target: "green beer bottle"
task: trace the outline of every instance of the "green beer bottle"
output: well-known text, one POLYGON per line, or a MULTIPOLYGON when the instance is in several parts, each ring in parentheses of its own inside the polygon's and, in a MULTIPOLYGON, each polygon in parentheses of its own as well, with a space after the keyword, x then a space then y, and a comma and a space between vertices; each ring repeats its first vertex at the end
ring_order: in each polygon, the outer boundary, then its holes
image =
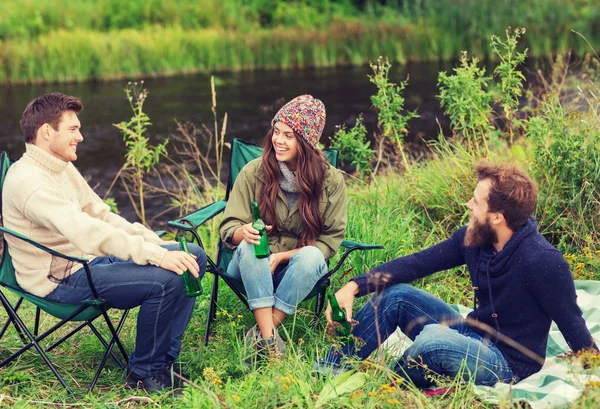
MULTIPOLYGON (((196 278, 189 270, 185 270, 182 276, 184 281, 187 296, 192 297, 198 296, 202 294, 203 290, 201 284, 200 279, 196 278)), ((186 252, 184 253, 190 254, 185 237, 183 235, 178 238, 180 245, 180 250, 186 252)))
POLYGON ((341 328, 338 327, 337 332, 341 342, 343 345, 347 345, 351 343, 353 339, 352 336, 350 323, 346 319, 346 315, 343 309, 339 305, 332 291, 328 287, 327 292, 327 296, 331 306, 332 310, 332 318, 334 322, 341 324, 341 328))
POLYGON ((255 254, 257 258, 267 258, 270 254, 268 239, 266 230, 266 226, 264 222, 261 217, 260 212, 259 206, 257 201, 252 201, 252 208, 253 220, 252 227, 258 231, 260 235, 260 243, 255 246, 255 254))

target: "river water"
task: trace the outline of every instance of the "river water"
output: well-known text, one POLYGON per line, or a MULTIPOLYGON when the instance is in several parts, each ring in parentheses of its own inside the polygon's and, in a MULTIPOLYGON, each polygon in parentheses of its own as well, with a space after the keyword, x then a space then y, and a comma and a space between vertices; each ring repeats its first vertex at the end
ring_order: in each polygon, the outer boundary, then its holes
MULTIPOLYGON (((372 131, 376 126, 376 111, 371 108, 370 96, 377 90, 366 76, 372 73, 370 67, 227 73, 217 75, 217 110, 220 122, 226 111, 228 115, 226 141, 236 137, 259 142, 269 129, 271 118, 282 103, 298 95, 308 93, 322 100, 327 109, 327 121, 322 140, 327 146, 329 138, 340 124, 352 125, 358 115, 362 113, 368 130, 372 131)), ((132 114, 124 92, 127 80, 104 83, 95 83, 0 87, 0 116, 3 126, 0 130, 0 150, 6 150, 12 159, 18 159, 25 149, 19 123, 22 112, 29 101, 43 93, 60 92, 78 97, 84 102, 84 109, 80 115, 84 140, 79 146, 76 165, 92 186, 96 186, 99 193, 105 191, 123 162, 124 145, 120 132, 111 124, 129 120, 132 114)), ((211 104, 210 77, 205 75, 145 79, 145 85, 149 92, 144 108, 153 123, 147 134, 155 144, 177 130, 175 120, 213 127, 211 104)), ((407 140, 413 150, 423 146, 423 140, 437 137, 439 130, 437 117, 447 133, 447 121, 440 109, 436 96, 438 72, 452 69, 449 63, 423 63, 394 67, 389 78, 396 83, 410 75, 409 84, 404 94, 408 111, 417 109, 421 118, 410 120, 407 140)), ((125 198, 118 195, 117 200, 123 215, 131 221, 135 218, 125 198)))

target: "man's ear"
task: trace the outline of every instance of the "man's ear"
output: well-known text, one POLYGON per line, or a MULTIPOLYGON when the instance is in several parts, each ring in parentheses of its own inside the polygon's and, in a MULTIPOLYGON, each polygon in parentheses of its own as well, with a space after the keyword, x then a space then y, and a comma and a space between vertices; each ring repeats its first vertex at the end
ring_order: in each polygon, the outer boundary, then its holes
POLYGON ((41 132, 42 139, 43 137, 45 140, 49 140, 50 138, 51 132, 51 128, 50 124, 46 123, 44 123, 39 129, 38 137, 41 132))
POLYGON ((499 212, 493 212, 491 216, 491 223, 494 225, 498 226, 504 224, 506 224, 506 221, 503 214, 499 212))

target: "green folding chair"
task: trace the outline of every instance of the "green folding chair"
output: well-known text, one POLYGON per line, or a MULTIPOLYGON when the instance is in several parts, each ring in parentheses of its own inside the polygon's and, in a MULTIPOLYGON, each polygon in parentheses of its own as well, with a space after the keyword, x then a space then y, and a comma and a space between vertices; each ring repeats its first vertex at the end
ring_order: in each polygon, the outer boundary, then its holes
MULTIPOLYGON (((230 171, 226 191, 226 199, 215 202, 193 213, 173 221, 168 222, 168 225, 181 231, 191 233, 198 244, 203 247, 201 239, 198 233, 198 228, 224 210, 231 190, 239 173, 247 163, 261 156, 263 150, 260 146, 234 138, 231 144, 230 171)), ((220 240, 218 244, 216 263, 209 256, 207 264, 207 270, 214 275, 204 341, 207 346, 209 338, 211 325, 215 318, 218 295, 218 286, 219 278, 224 281, 244 304, 249 309, 246 294, 242 280, 226 275, 227 268, 233 256, 233 251, 226 247, 220 240)), ((330 277, 338 271, 350 253, 357 250, 383 249, 382 245, 365 244, 348 240, 344 240, 341 245, 345 250, 335 267, 317 282, 313 289, 304 300, 316 298, 315 311, 315 317, 319 317, 324 306, 326 289, 330 284, 330 277)), ((327 148, 324 153, 329 163, 333 166, 338 167, 338 150, 327 148)))
MULTIPOLYGON (((128 314, 129 310, 125 310, 116 328, 111 321, 107 313, 110 307, 106 302, 99 297, 93 282, 87 259, 72 257, 56 252, 18 233, 3 227, 1 212, 0 215, 0 300, 8 316, 0 332, 0 341, 12 323, 23 343, 23 347, 0 362, 0 368, 4 367, 33 347, 40 355, 69 394, 74 395, 72 391, 49 358, 47 353, 61 344, 85 327, 89 327, 106 350, 87 392, 90 392, 96 384, 102 371, 111 356, 122 369, 126 369, 128 355, 118 337, 128 314), (85 270, 90 287, 95 298, 76 304, 69 304, 58 302, 52 302, 27 292, 20 287, 16 280, 15 271, 5 238, 5 234, 10 235, 53 255, 82 265, 85 270), (36 306, 34 329, 32 333, 19 315, 19 309, 24 299, 36 306), (73 321, 81 323, 57 341, 45 349, 38 344, 66 324, 73 321), (41 310, 61 320, 40 335, 39 326, 41 310), (106 340, 92 322, 102 315, 110 333, 110 340, 106 340), (17 295, 18 299, 13 306, 4 293, 5 289, 17 295), (119 348, 122 360, 113 352, 114 344, 119 348)), ((0 213, 1 211, 1 193, 6 174, 11 163, 4 151, 0 156, 0 213)))

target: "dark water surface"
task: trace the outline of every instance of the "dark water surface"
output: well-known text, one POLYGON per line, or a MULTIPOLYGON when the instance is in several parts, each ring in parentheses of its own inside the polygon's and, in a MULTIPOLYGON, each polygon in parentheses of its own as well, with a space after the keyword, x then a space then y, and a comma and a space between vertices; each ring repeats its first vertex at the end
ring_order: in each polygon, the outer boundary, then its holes
MULTIPOLYGON (((322 140, 325 146, 339 124, 353 125, 357 115, 363 113, 368 131, 376 127, 376 113, 371 107, 370 97, 377 90, 367 77, 373 71, 368 67, 353 68, 317 69, 297 71, 261 71, 225 74, 220 74, 217 79, 217 109, 220 123, 224 113, 228 112, 227 140, 237 137, 256 142, 260 141, 269 129, 271 118, 282 103, 298 95, 308 93, 322 100, 327 109, 327 122, 322 140)), ((84 140, 79 146, 77 166, 99 192, 105 191, 123 162, 125 147, 120 132, 111 124, 129 120, 132 114, 124 92, 127 80, 105 83, 0 87, 0 119, 3 125, 0 129, 0 150, 6 150, 13 159, 19 158, 24 151, 23 137, 19 125, 20 116, 28 102, 39 95, 49 92, 60 92, 78 97, 84 102, 84 109, 80 115, 84 140)), ((210 78, 207 74, 144 80, 149 93, 144 109, 153 123, 148 133, 154 144, 177 130, 175 120, 213 127, 211 104, 210 78)), ((404 93, 407 110, 417 109, 421 117, 410 121, 408 140, 413 147, 418 147, 421 140, 436 137, 438 132, 437 117, 445 127, 446 123, 436 98, 438 72, 452 69, 450 63, 425 63, 394 67, 389 79, 397 83, 410 75, 409 85, 404 93)), ((117 197, 123 215, 132 221, 135 216, 127 206, 127 199, 117 197)))

